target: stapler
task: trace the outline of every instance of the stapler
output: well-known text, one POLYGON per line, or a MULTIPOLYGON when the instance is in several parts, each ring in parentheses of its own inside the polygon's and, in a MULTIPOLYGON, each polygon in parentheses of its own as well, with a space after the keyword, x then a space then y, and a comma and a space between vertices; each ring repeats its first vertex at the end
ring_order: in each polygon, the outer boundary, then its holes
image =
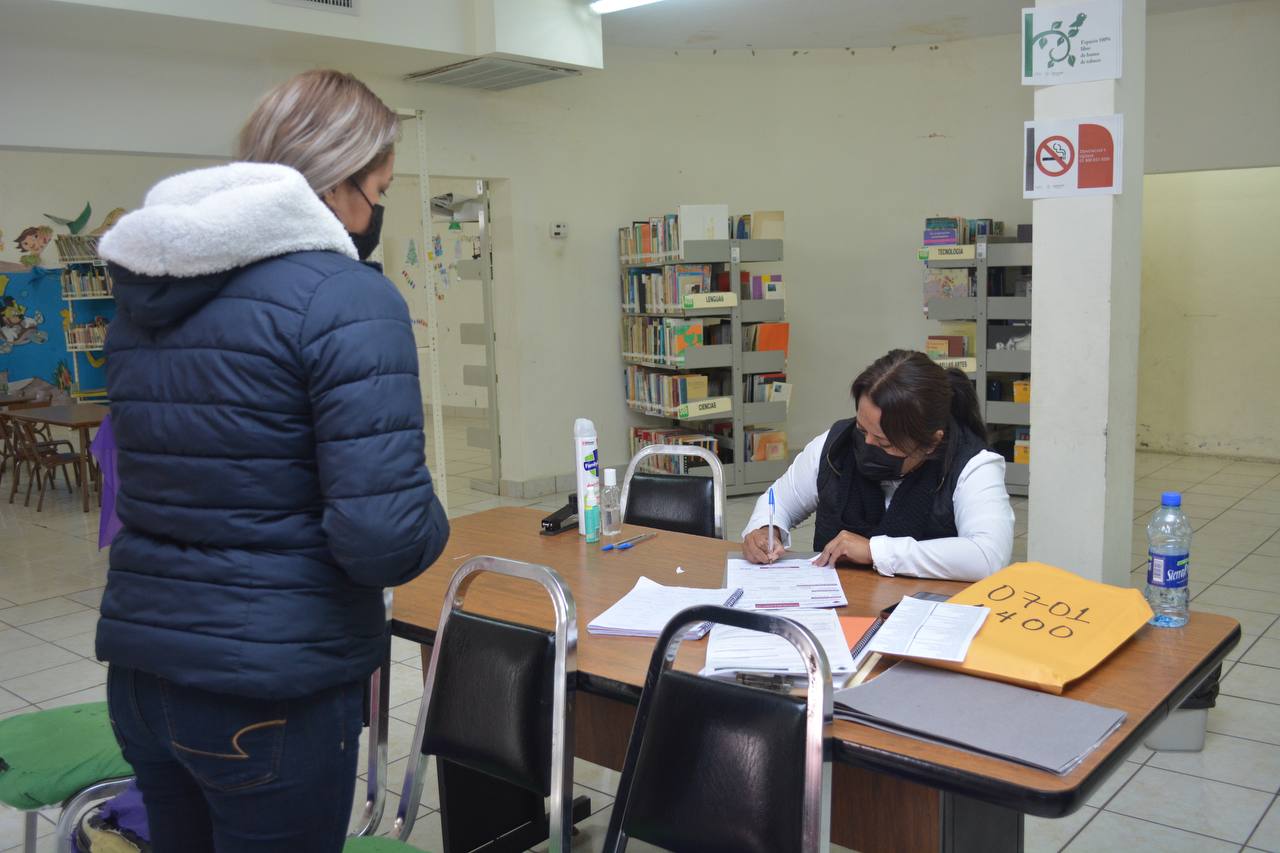
POLYGON ((541 535, 554 535, 572 529, 576 529, 578 522, 578 509, 576 493, 570 493, 566 505, 545 518, 541 522, 541 535))

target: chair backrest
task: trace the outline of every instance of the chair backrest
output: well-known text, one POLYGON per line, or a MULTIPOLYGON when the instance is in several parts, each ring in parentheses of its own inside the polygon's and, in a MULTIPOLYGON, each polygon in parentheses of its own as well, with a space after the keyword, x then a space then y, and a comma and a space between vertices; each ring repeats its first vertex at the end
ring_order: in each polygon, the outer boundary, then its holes
POLYGON ((569 694, 576 676, 577 612, 572 594, 557 573, 549 567, 482 555, 468 561, 455 573, 447 590, 429 664, 411 755, 407 768, 396 823, 398 838, 408 840, 420 801, 427 756, 432 755, 550 798, 550 851, 569 853, 572 827, 572 707, 569 694), (555 612, 555 629, 551 632, 464 612, 461 608, 466 587, 485 571, 540 583, 550 596, 555 612))
POLYGON ((705 448, 685 445, 650 445, 641 449, 630 461, 623 480, 620 507, 625 522, 672 531, 723 539, 725 490, 723 468, 719 459, 705 448), (657 474, 637 471, 643 460, 662 455, 696 458, 710 466, 710 477, 693 474, 657 474))
POLYGON ((607 853, 622 853, 631 837, 671 850, 747 853, 787 850, 815 853, 829 848, 831 767, 829 754, 824 749, 825 727, 832 721, 832 688, 828 662, 819 642, 808 629, 779 615, 703 606, 683 610, 666 625, 654 651, 637 712, 603 850, 607 853), (805 698, 709 679, 671 669, 682 637, 690 627, 708 621, 776 634, 791 643, 806 663, 807 689, 805 698))

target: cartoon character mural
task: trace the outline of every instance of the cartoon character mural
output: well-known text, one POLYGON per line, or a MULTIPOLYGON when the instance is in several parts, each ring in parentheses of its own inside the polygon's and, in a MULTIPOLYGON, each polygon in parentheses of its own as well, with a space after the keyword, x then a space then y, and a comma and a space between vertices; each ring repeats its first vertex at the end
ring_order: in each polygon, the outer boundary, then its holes
POLYGON ((9 277, 0 275, 0 354, 7 354, 16 346, 29 343, 44 343, 48 338, 48 334, 38 328, 44 321, 43 312, 34 311, 31 316, 27 316, 27 307, 16 300, 14 296, 5 294, 9 281, 9 277))
POLYGON ((29 226, 22 231, 15 242, 17 248, 23 253, 19 260, 24 267, 31 268, 43 265, 41 255, 53 238, 53 229, 49 226, 29 226))

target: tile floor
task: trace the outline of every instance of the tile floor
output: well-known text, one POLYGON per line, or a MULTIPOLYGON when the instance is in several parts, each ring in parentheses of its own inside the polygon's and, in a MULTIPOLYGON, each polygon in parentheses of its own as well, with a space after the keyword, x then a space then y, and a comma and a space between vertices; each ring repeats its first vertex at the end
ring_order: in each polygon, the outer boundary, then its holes
MULTIPOLYGON (((1137 462, 1133 536, 1133 583, 1141 584, 1145 549, 1144 526, 1165 488, 1185 491, 1185 508, 1194 523, 1193 608, 1230 615, 1242 623, 1244 637, 1227 662, 1218 706, 1210 712, 1206 748, 1200 753, 1153 752, 1139 747, 1079 812, 1060 820, 1027 819, 1026 846, 1029 851, 1196 851, 1280 850, 1280 542, 1280 466, 1140 452, 1137 462)), ((96 512, 84 516, 75 498, 62 491, 40 513, 0 500, 0 715, 103 698, 106 669, 93 659, 93 633, 107 562, 96 546, 96 512)), ((390 769, 393 791, 400 785, 419 699, 421 674, 416 646, 397 639, 393 653, 390 769)), ((455 517, 500 505, 529 505, 553 510, 563 504, 563 494, 530 501, 496 497, 466 488, 466 467, 487 464, 487 454, 465 447, 466 420, 450 419, 446 424, 446 460, 451 471, 450 515, 455 517)), ((618 774, 580 761, 574 769, 578 792, 590 795, 595 813, 583 824, 574 849, 600 850, 618 774)), ((422 850, 441 850, 435 786, 428 783, 412 840, 422 850)), ((17 851, 22 829, 20 814, 0 806, 0 852, 17 851)), ((735 539, 751 512, 752 498, 734 498, 728 508, 729 532, 735 539)), ((1014 499, 1018 522, 1015 559, 1025 557, 1026 500, 1014 499)), ((51 850, 52 814, 41 822, 41 851, 51 850)), ((399 799, 389 794, 384 829, 394 817, 399 799)), ((806 528, 797 534, 799 542, 812 532, 806 528)))

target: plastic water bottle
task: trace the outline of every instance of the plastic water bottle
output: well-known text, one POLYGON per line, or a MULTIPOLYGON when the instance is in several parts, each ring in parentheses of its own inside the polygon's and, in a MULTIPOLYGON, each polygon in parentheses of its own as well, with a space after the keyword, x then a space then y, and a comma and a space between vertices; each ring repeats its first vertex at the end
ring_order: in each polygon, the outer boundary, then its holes
POLYGON ((1177 492, 1164 492, 1162 496, 1162 503, 1147 527, 1149 558, 1146 597, 1154 613, 1150 623, 1160 627, 1181 627, 1188 621, 1190 552, 1192 528, 1181 508, 1181 495, 1177 492))
POLYGON ((599 534, 599 493, 598 448, 597 432, 592 421, 585 418, 578 418, 574 425, 575 461, 579 515, 579 533, 588 537, 588 541, 597 541, 599 534))
POLYGON ((613 468, 607 468, 604 473, 604 488, 601 495, 601 513, 602 533, 606 536, 616 536, 621 532, 622 524, 621 509, 620 505, 621 491, 617 484, 617 471, 613 468))

